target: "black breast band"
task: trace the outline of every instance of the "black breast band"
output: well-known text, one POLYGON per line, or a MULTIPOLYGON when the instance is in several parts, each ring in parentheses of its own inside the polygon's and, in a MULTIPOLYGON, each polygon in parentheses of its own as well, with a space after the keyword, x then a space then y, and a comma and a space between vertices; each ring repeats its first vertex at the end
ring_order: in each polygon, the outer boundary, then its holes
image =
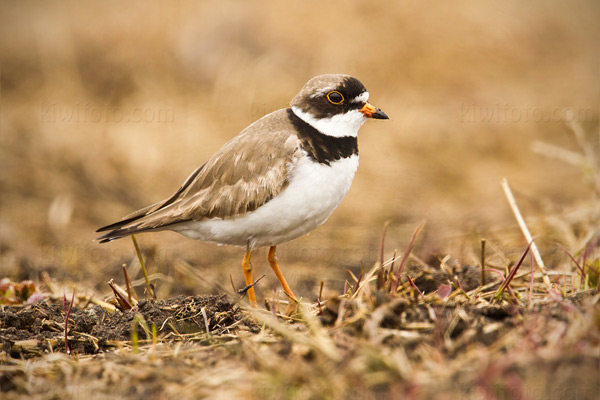
POLYGON ((312 159, 322 164, 330 165, 331 162, 358 154, 358 149, 357 138, 352 136, 339 137, 335 137, 324 134, 300 118, 289 108, 287 111, 289 119, 294 127, 301 142, 302 147, 312 159))

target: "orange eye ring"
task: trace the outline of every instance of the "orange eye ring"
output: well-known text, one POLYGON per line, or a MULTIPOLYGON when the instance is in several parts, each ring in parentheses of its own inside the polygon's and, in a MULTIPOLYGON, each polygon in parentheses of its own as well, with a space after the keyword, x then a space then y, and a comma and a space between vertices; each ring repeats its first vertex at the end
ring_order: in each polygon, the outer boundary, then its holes
POLYGON ((338 91, 329 91, 331 92, 327 93, 327 98, 330 103, 337 105, 341 104, 344 100, 344 96, 338 91))

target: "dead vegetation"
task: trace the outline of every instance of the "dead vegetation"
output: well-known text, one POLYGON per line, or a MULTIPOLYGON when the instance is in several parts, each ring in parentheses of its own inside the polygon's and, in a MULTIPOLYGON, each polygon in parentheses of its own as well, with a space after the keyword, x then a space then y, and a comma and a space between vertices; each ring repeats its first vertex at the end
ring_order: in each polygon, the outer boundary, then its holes
POLYGON ((345 7, 321 1, 318 10, 304 2, 213 2, 120 4, 118 12, 104 3, 0 3, 1 96, 0 169, 0 279, 0 332, 0 399, 397 399, 595 399, 600 391, 599 202, 600 165, 598 127, 598 2, 584 0, 563 3, 534 0, 526 3, 453 2, 432 7, 421 2, 351 2, 345 7), (373 100, 392 117, 386 127, 364 126, 360 135, 361 165, 349 195, 327 223, 307 237, 281 247, 281 259, 291 285, 301 297, 300 313, 291 319, 278 315, 286 303, 266 265, 254 266, 267 276, 256 285, 263 301, 258 309, 248 308, 240 289, 239 252, 163 233, 139 238, 147 275, 128 240, 101 247, 93 241, 97 227, 170 194, 185 176, 251 121, 285 105, 310 76, 339 71, 359 77, 369 88, 373 100), (428 218, 426 227, 416 228, 420 218, 428 218))
POLYGON ((597 237, 593 246, 582 252, 588 260, 572 258, 582 269, 572 273, 533 273, 533 258, 529 270, 515 275, 509 283, 506 278, 526 259, 529 245, 518 262, 507 266, 508 275, 497 270, 481 285, 481 266, 450 267, 442 259, 437 266, 414 262, 403 272, 396 256, 348 280, 345 293, 312 304, 301 302, 298 316, 283 319, 275 312, 281 301, 269 300, 272 310, 257 310, 240 305, 240 295, 178 297, 161 300, 142 300, 127 311, 93 304, 93 299, 80 295, 71 311, 57 295, 48 292, 43 300, 32 304, 3 306, 0 316, 1 357, 0 382, 3 398, 16 398, 24 394, 46 398, 177 398, 386 398, 393 397, 445 399, 472 398, 496 398, 593 399, 600 388, 598 378, 600 342, 600 299, 597 278, 577 274, 593 271, 598 259, 597 237), (64 321, 68 316, 67 335, 71 356, 65 356, 64 321), (551 287, 545 285, 543 276, 550 277, 551 287))

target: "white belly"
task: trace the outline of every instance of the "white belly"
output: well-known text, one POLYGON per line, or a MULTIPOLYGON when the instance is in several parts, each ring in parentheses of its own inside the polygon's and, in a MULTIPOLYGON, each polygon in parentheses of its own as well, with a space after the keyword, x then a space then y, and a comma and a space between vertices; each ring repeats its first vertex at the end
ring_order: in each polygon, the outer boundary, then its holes
POLYGON ((301 158, 291 171, 290 183, 279 195, 264 205, 242 217, 231 219, 215 218, 183 223, 169 228, 191 238, 245 247, 248 243, 252 248, 275 245, 292 240, 309 232, 324 223, 341 202, 348 191, 358 166, 358 154, 348 158, 337 160, 328 165, 316 163, 307 157, 301 158))

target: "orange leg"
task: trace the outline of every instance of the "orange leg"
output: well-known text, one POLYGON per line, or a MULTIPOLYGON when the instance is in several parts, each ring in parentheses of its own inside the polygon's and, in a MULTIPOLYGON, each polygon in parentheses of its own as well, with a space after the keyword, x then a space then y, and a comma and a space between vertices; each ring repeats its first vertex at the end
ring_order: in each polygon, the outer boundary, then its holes
POLYGON ((285 313, 289 315, 297 311, 297 302, 296 298, 291 289, 287 283, 278 265, 276 255, 276 246, 270 246, 268 253, 268 260, 270 265, 282 286, 284 291, 289 298, 289 305, 285 313))
MULTIPOLYGON (((252 274, 251 253, 250 247, 248 246, 242 262, 242 269, 244 274, 245 280, 246 285, 250 285, 253 284, 252 274)), ((255 294, 254 287, 250 287, 247 292, 249 301, 252 306, 256 308, 257 304, 255 294)))

